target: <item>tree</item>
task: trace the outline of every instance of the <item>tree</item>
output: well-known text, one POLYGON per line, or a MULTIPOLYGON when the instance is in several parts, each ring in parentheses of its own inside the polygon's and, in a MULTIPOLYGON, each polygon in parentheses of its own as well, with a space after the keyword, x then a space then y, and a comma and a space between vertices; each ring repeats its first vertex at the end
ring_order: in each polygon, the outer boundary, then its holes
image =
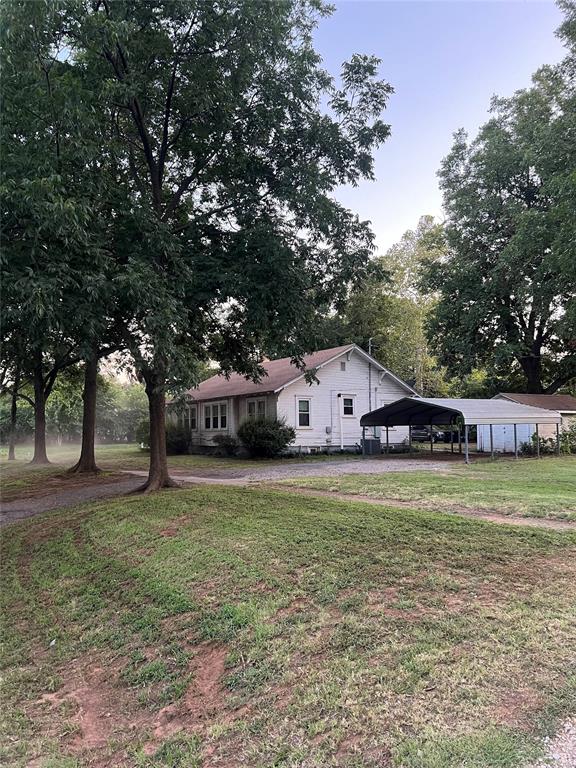
POLYGON ((429 325, 430 337, 440 359, 453 372, 468 373, 475 367, 486 367, 492 375, 512 375, 516 366, 522 371, 527 391, 553 393, 576 375, 576 271, 575 202, 576 144, 572 138, 576 129, 575 79, 573 74, 574 50, 561 67, 540 69, 533 79, 533 86, 507 99, 494 99, 491 118, 471 143, 461 130, 440 170, 450 254, 445 260, 433 264, 428 274, 430 288, 438 292, 439 299, 429 325))
POLYGON ((283 338, 297 363, 310 343, 310 321, 317 306, 339 303, 353 281, 364 276, 374 242, 370 229, 332 198, 336 185, 372 177, 372 151, 390 132, 379 116, 392 89, 376 79, 378 60, 358 55, 343 65, 341 88, 337 88, 321 67, 312 46, 312 32, 318 17, 329 11, 319 0, 286 0, 274 3, 254 3, 250 0, 224 0, 217 4, 191 0, 173 2, 102 1, 61 3, 68 43, 107 123, 100 131, 119 163, 118 184, 130 194, 131 206, 117 213, 115 224, 116 251, 120 259, 124 293, 133 311, 123 339, 145 384, 150 414, 150 472, 144 491, 170 485, 165 449, 165 394, 168 388, 193 384, 197 361, 212 357, 224 372, 234 370, 252 377, 262 376, 261 355, 273 339, 283 338))
POLYGON ((385 255, 375 260, 374 272, 353 291, 342 312, 322 319, 316 326, 321 338, 317 346, 334 346, 347 343, 356 343, 367 350, 371 348, 378 359, 402 378, 413 383, 419 393, 430 396, 440 396, 447 393, 449 385, 444 373, 429 353, 424 327, 426 318, 434 303, 434 297, 425 293, 421 285, 420 277, 423 266, 442 257, 445 249, 441 226, 430 216, 422 216, 416 229, 407 231, 399 242, 390 248, 385 255))

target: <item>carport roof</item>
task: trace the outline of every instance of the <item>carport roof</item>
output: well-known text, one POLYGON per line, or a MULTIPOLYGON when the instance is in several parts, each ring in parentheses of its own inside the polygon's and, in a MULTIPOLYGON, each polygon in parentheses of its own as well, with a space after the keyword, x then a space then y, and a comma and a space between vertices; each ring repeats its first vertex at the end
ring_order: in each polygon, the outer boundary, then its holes
POLYGON ((470 425, 495 424, 561 424, 561 415, 550 410, 523 405, 506 400, 488 399, 428 398, 406 397, 381 408, 363 415, 361 419, 361 426, 385 426, 422 425, 443 425, 455 423, 461 417, 463 424, 470 425))

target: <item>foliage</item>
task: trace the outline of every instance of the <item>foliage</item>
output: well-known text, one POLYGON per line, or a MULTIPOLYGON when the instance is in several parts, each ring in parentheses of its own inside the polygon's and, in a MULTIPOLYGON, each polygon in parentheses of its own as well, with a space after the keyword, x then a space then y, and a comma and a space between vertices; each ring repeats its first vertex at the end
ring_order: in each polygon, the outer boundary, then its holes
POLYGON ((522 372, 527 392, 554 392, 576 375, 576 238, 574 211, 576 207, 576 142, 567 139, 576 129, 576 89, 574 49, 558 67, 544 67, 534 75, 532 87, 507 98, 493 99, 491 120, 482 127, 477 137, 470 142, 463 131, 457 132, 452 150, 442 164, 440 175, 447 217, 446 230, 450 250, 447 258, 433 263, 428 271, 428 284, 440 296, 429 323, 430 337, 440 360, 453 374, 469 372, 475 367, 486 367, 491 375, 507 376, 515 368, 522 372))
POLYGON ((252 457, 273 457, 279 455, 291 444, 296 440, 296 434, 294 428, 288 425, 283 420, 262 417, 253 419, 247 419, 238 427, 238 437, 242 445, 252 457))
POLYGON ((241 444, 236 436, 228 434, 218 434, 214 436, 213 441, 217 447, 215 451, 216 455, 231 457, 237 454, 241 444))
POLYGON ((414 385, 419 393, 426 396, 447 396, 451 386, 446 373, 429 352, 425 331, 425 322, 435 300, 420 283, 423 266, 442 258, 445 251, 442 228, 431 216, 422 216, 415 231, 406 231, 401 240, 376 261, 376 268, 351 295, 340 313, 325 317, 316 324, 318 337, 317 346, 333 346, 354 342, 366 350, 371 347, 376 358, 401 378, 414 385))
POLYGON ((189 447, 189 438, 188 433, 176 424, 168 423, 166 429, 166 449, 168 455, 179 455, 188 453, 189 447))

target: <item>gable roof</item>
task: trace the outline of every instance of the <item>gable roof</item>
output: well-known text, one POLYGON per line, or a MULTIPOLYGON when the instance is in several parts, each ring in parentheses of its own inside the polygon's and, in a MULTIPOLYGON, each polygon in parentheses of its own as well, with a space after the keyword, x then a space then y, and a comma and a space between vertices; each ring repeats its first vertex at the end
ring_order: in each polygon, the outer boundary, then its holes
POLYGON ((195 400, 211 400, 236 396, 245 396, 279 392, 287 386, 303 378, 306 372, 317 370, 345 354, 353 351, 361 356, 379 370, 385 372, 407 391, 414 393, 412 388, 389 371, 354 343, 318 351, 303 357, 305 368, 300 370, 291 361, 289 357, 264 362, 263 367, 267 374, 257 383, 239 374, 234 373, 228 378, 220 374, 211 377, 200 383, 198 387, 188 390, 187 395, 195 400))
POLYGON ((512 393, 499 393, 496 398, 507 399, 525 405, 561 412, 576 412, 576 397, 565 394, 534 394, 512 393))

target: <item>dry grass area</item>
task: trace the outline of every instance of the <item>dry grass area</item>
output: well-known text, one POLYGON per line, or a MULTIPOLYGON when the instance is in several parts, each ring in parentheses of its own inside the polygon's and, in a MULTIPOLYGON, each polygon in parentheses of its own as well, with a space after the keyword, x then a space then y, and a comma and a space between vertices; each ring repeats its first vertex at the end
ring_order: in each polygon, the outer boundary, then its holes
POLYGON ((412 472, 408 474, 390 472, 381 474, 359 475, 343 474, 337 477, 322 477, 296 478, 284 481, 288 485, 343 494, 360 495, 376 499, 381 498, 392 504, 396 501, 410 503, 420 508, 443 511, 479 511, 498 514, 576 521, 576 456, 561 457, 549 457, 541 459, 505 459, 494 462, 477 460, 472 465, 449 464, 443 472, 412 472))
POLYGON ((539 760, 542 739, 576 706, 576 535, 498 526, 421 511, 299 496, 287 492, 214 487, 94 503, 63 514, 55 512, 5 528, 2 543, 4 729, 0 759, 4 765, 43 768, 195 768, 323 768, 330 766, 353 768, 511 768, 539 760))

